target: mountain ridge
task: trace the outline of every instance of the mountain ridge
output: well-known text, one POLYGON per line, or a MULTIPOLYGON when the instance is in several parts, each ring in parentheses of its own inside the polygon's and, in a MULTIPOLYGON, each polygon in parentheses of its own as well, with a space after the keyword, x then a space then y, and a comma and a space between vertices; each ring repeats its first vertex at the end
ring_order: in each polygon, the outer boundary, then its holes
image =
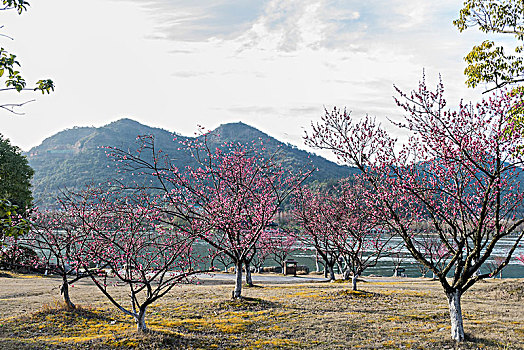
MULTIPOLYGON (((101 183, 119 176, 131 176, 116 170, 110 158, 106 155, 104 147, 118 147, 134 151, 137 147, 136 139, 138 135, 154 135, 156 149, 161 149, 173 158, 176 166, 194 165, 191 156, 187 150, 180 149, 179 141, 197 140, 203 136, 188 137, 159 128, 147 126, 129 118, 124 118, 99 127, 75 127, 63 130, 46 139, 26 153, 30 165, 36 171, 33 180, 33 192, 36 204, 45 206, 52 203, 52 199, 63 189, 80 189, 88 183, 101 183)), ((285 168, 296 171, 302 167, 318 168, 312 175, 309 181, 335 179, 349 176, 356 171, 352 168, 339 165, 319 156, 285 143, 243 122, 222 124, 210 132, 212 144, 218 145, 224 142, 238 142, 245 144, 258 140, 262 141, 268 155, 278 152, 277 159, 285 168)))

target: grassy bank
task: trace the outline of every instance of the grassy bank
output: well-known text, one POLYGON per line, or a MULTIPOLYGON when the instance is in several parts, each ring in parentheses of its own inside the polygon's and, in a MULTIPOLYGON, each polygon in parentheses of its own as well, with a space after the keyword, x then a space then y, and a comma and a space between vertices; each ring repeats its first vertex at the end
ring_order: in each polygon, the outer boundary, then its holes
MULTIPOLYGON (((349 283, 269 284, 244 289, 246 299, 239 301, 229 301, 232 285, 186 285, 175 288, 165 299, 150 307, 147 322, 152 332, 146 335, 136 335, 133 321, 110 306, 99 292, 86 281, 75 285, 71 292, 73 300, 81 307, 74 311, 63 310, 59 302, 59 279, 13 275, 0 278, 0 349, 81 348, 123 348, 156 349, 172 348, 265 349, 279 348, 290 349, 308 348, 317 349, 350 348, 393 348, 452 349, 456 347, 449 339, 450 330, 446 300, 439 284, 427 279, 384 279, 359 283, 362 292, 351 292, 349 283)), ((524 280, 491 280, 479 283, 463 296, 463 312, 467 341, 460 345, 460 349, 524 349, 524 280)), ((117 294, 124 298, 127 291, 123 288, 114 287, 117 294)))

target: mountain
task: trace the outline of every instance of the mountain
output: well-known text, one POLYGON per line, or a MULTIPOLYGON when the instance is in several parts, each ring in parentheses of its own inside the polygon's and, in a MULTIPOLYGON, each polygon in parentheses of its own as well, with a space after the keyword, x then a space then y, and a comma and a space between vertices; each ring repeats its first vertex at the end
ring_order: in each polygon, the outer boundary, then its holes
MULTIPOLYGON (((195 165, 188 151, 181 149, 179 141, 187 141, 195 138, 186 137, 158 128, 148 127, 130 119, 122 119, 101 127, 76 127, 64 130, 44 140, 41 145, 34 147, 26 154, 30 165, 35 171, 33 182, 33 193, 36 205, 45 206, 51 203, 61 189, 78 189, 89 183, 101 183, 116 178, 129 178, 131 174, 119 172, 111 158, 106 155, 106 145, 133 151, 137 149, 136 136, 141 135, 154 135, 156 148, 161 150, 173 159, 176 166, 195 165)), ((319 156, 298 149, 294 146, 283 143, 257 129, 242 123, 229 123, 220 126, 212 132, 211 142, 217 145, 225 141, 237 142, 247 144, 258 140, 262 141, 269 155, 277 152, 277 159, 288 169, 297 171, 304 168, 317 168, 308 181, 324 181, 329 179, 346 177, 355 172, 353 168, 338 165, 319 156)))

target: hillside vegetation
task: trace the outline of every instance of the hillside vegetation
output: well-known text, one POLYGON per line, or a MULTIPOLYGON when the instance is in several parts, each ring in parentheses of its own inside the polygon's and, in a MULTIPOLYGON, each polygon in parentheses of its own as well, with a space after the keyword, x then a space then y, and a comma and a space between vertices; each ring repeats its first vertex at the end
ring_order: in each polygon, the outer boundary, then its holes
MULTIPOLYGON (((77 127, 62 131, 48 138, 27 153, 29 163, 35 171, 33 182, 33 191, 36 204, 40 206, 48 206, 61 189, 78 189, 89 183, 100 183, 113 179, 121 179, 125 182, 130 180, 131 174, 120 171, 111 158, 107 156, 105 147, 110 146, 133 150, 137 149, 136 139, 138 135, 154 135, 157 149, 161 149, 173 159, 176 166, 181 167, 194 164, 189 153, 181 147, 180 142, 194 139, 161 129, 150 127, 129 119, 122 119, 99 128, 91 127, 77 127)), ((335 179, 348 176, 356 170, 345 166, 341 166, 320 157, 279 141, 255 128, 242 123, 232 123, 222 125, 212 131, 214 146, 226 141, 239 142, 243 144, 262 141, 268 156, 277 152, 277 157, 288 170, 297 171, 304 169, 317 168, 308 181, 335 179)))

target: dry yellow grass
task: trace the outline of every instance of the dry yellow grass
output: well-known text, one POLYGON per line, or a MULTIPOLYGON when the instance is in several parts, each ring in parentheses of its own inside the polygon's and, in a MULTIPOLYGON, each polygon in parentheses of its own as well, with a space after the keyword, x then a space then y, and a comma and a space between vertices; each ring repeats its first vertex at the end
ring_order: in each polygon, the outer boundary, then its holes
MULTIPOLYGON (((163 349, 168 348, 215 349, 358 349, 390 348, 395 349, 450 349, 457 348, 449 339, 449 324, 446 300, 438 282, 422 279, 391 279, 386 282, 373 282, 359 283, 360 292, 351 292, 347 283, 270 284, 244 290, 245 300, 229 301, 232 285, 186 285, 174 288, 171 294, 149 308, 147 319, 151 334, 140 335, 135 332, 134 321, 115 310, 96 289, 85 280, 71 290, 73 301, 82 306, 76 311, 65 310, 59 302, 59 278, 24 278, 28 276, 0 277, 0 349, 83 348, 116 348, 163 349)), ((524 349, 524 280, 490 280, 478 284, 463 296, 463 311, 467 341, 457 347, 461 349, 524 349)), ((114 292, 122 298, 126 296, 126 288, 115 287, 114 292)))

